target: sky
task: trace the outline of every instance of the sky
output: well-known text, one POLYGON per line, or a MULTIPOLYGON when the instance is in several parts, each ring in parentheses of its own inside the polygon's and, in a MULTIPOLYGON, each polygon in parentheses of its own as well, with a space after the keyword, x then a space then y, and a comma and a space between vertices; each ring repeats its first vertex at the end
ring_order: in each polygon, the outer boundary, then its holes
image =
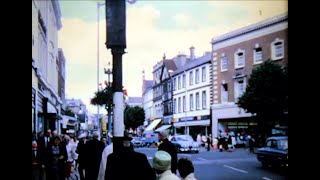
MULTIPOLYGON (((138 0, 133 4, 126 3, 126 39, 127 47, 123 56, 123 86, 128 91, 128 96, 142 97, 142 71, 145 70, 145 80, 152 80, 152 70, 154 65, 161 60, 164 54, 168 58, 172 58, 181 53, 189 55, 189 48, 194 45, 196 57, 202 56, 206 51, 211 51, 211 46, 210 42, 212 38, 277 15, 288 12, 288 0, 275 0, 269 1, 265 0, 255 1, 250 0, 244 1, 239 0, 235 1, 224 0, 198 1, 168 1, 138 0)), ((73 0, 60 0, 60 4, 62 16, 62 27, 58 35, 58 39, 59 47, 62 48, 66 59, 66 98, 82 99, 90 113, 97 113, 97 107, 90 104, 90 100, 94 95, 98 87, 98 67, 98 32, 98 14, 97 3, 105 1, 97 0, 83 0, 79 1, 73 0)), ((108 68, 108 62, 112 63, 112 59, 111 50, 105 47, 106 36, 105 5, 99 7, 99 58, 99 83, 102 83, 109 78, 104 73, 104 68, 108 68)), ((106 113, 105 109, 100 107, 100 113, 106 113)))

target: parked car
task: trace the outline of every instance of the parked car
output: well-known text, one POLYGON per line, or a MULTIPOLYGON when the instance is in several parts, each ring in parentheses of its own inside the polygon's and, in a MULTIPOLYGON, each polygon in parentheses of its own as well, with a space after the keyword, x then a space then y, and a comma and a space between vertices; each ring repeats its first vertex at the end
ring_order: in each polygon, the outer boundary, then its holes
POLYGON ((176 135, 172 137, 171 142, 175 145, 177 152, 192 152, 199 153, 200 145, 195 141, 194 140, 190 135, 176 135))
POLYGON ((155 145, 159 142, 159 138, 157 133, 151 132, 144 132, 142 136, 144 139, 146 146, 148 146, 148 147, 153 144, 155 145))
POLYGON ((145 141, 144 143, 143 138, 139 137, 133 137, 133 139, 131 141, 134 147, 144 147, 145 145, 145 141))
POLYGON ((274 136, 266 139, 266 141, 264 147, 257 149, 257 159, 263 164, 261 165, 265 167, 269 165, 276 166, 281 166, 288 167, 288 136, 274 136))

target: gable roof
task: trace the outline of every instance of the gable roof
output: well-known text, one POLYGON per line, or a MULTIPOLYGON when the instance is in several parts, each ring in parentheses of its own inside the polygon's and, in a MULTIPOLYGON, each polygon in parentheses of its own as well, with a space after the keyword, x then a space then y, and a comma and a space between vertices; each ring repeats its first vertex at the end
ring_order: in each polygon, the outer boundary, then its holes
POLYGON ((188 60, 188 62, 182 67, 176 70, 173 74, 173 76, 179 74, 184 71, 191 69, 206 63, 210 62, 212 58, 212 54, 211 52, 207 52, 202 56, 193 60, 188 60))

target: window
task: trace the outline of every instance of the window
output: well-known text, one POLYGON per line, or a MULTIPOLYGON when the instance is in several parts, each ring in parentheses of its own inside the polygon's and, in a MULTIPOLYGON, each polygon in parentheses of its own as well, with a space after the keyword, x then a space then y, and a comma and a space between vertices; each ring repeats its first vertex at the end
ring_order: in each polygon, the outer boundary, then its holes
POLYGON ((235 54, 235 68, 241 68, 245 66, 245 52, 246 51, 242 50, 239 49, 235 54))
POLYGON ((178 89, 181 89, 181 76, 179 76, 178 79, 178 89))
POLYGON ((187 97, 183 96, 183 112, 187 111, 186 110, 186 98, 187 97))
POLYGON ((240 80, 235 81, 235 100, 237 101, 238 98, 244 93, 245 89, 245 83, 244 79, 240 80))
POLYGON ((193 100, 194 102, 193 98, 193 94, 190 94, 190 110, 191 112, 194 108, 194 105, 193 100))
POLYGON ((227 57, 226 56, 222 56, 221 59, 221 72, 227 71, 228 70, 228 66, 227 57))
POLYGON ((271 45, 272 55, 272 60, 278 60, 284 58, 284 41, 277 38, 271 45))
POLYGON ((228 102, 228 85, 226 84, 222 84, 221 87, 221 102, 223 103, 228 102))
POLYGON ((189 76, 189 81, 190 79, 189 85, 193 85, 193 71, 190 71, 189 76))
POLYGON ((177 87, 176 84, 176 78, 173 78, 173 90, 177 90, 176 87, 177 87))
POLYGON ((206 80, 206 67, 204 67, 206 66, 202 67, 202 82, 205 82, 206 80))
POLYGON ((176 108, 177 106, 178 108, 176 99, 175 97, 174 102, 174 108, 173 106, 174 113, 177 113, 178 112, 176 108))
POLYGON ((254 64, 258 64, 261 63, 263 58, 262 57, 262 48, 260 47, 256 48, 254 50, 254 64))
POLYGON ((203 91, 202 94, 202 109, 206 109, 206 103, 207 105, 206 100, 207 102, 206 97, 206 91, 203 91))
POLYGON ((178 100, 178 111, 180 114, 181 110, 181 97, 179 97, 178 100))
POLYGON ((196 78, 196 82, 194 83, 198 84, 199 82, 199 78, 200 80, 199 75, 199 69, 196 69, 195 74, 196 78))
POLYGON ((199 93, 196 93, 196 109, 199 110, 200 108, 200 100, 199 93))
POLYGON ((186 83, 186 76, 187 75, 183 74, 182 81, 182 88, 185 88, 186 86, 185 87, 186 83))

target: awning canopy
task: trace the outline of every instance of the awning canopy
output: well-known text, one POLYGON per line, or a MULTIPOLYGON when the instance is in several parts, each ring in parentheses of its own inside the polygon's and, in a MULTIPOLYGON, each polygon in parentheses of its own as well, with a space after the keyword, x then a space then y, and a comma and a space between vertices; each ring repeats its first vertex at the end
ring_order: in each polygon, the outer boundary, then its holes
POLYGON ((156 119, 152 121, 147 127, 144 131, 153 131, 153 130, 161 121, 161 119, 156 119))
POLYGON ((171 127, 171 125, 164 125, 160 127, 155 130, 155 132, 159 132, 163 130, 167 129, 171 127))
POLYGON ((47 113, 57 113, 57 110, 56 109, 51 103, 47 102, 47 113))
POLYGON ((174 123, 174 127, 178 127, 189 126, 209 126, 210 124, 210 120, 194 120, 196 121, 192 121, 178 122, 174 123))

